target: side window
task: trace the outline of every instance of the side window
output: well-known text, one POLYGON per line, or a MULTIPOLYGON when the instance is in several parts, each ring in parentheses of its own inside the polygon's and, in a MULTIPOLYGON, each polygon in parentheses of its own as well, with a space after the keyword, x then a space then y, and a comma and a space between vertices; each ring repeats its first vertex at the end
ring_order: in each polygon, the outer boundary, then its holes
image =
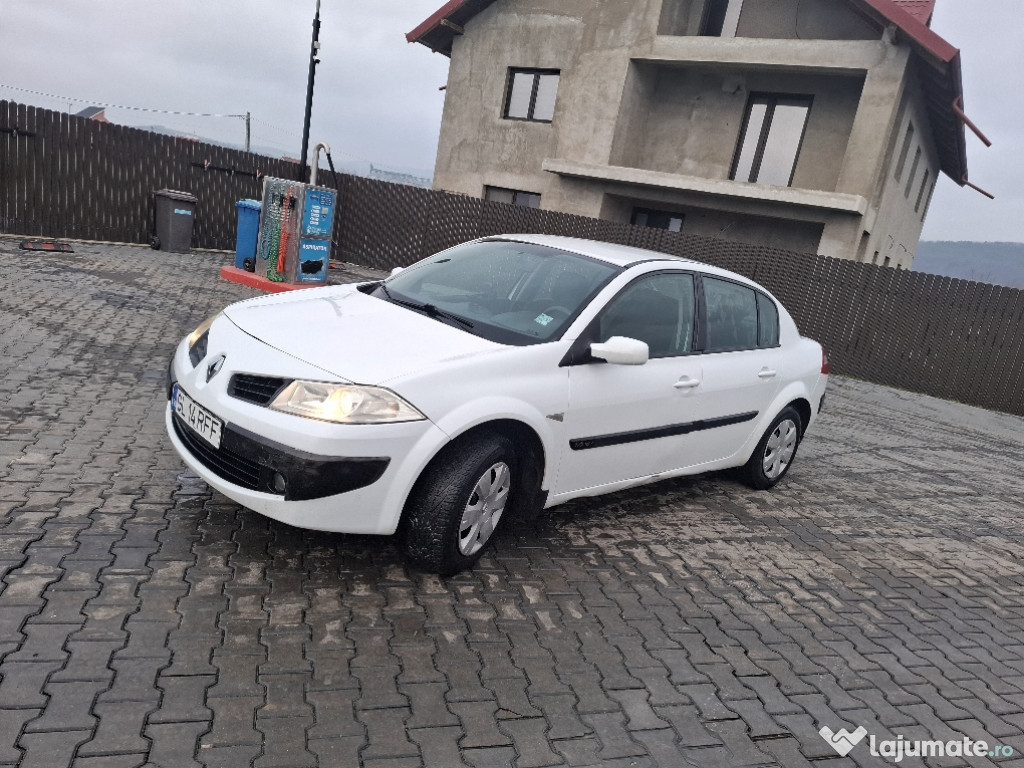
POLYGON ((779 345, 779 319, 778 310, 774 302, 764 294, 756 293, 758 316, 758 347, 774 347, 779 345))
POLYGON ((599 341, 605 341, 614 336, 622 336, 641 340, 648 344, 651 358, 671 357, 688 354, 692 351, 695 303, 693 275, 688 273, 658 273, 638 280, 626 287, 606 308, 599 319, 599 341))
POLYGON ((703 282, 707 319, 707 352, 752 349, 758 347, 758 314, 757 293, 752 289, 732 282, 704 276, 703 282))

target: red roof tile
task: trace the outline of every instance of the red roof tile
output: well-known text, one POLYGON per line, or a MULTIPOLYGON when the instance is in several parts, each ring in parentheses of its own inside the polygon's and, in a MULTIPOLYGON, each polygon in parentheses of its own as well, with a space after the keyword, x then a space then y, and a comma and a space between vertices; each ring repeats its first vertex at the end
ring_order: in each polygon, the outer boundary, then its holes
POLYGON ((934 8, 936 0, 893 0, 895 4, 901 7, 905 11, 923 24, 929 24, 934 8))

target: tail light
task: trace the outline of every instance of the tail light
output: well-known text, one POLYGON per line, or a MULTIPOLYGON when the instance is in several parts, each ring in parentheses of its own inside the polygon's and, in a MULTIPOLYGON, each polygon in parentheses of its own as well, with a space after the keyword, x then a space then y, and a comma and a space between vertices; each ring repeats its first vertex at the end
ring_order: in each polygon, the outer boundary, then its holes
POLYGON ((821 368, 820 373, 824 375, 829 374, 829 364, 826 352, 822 345, 822 355, 821 368))

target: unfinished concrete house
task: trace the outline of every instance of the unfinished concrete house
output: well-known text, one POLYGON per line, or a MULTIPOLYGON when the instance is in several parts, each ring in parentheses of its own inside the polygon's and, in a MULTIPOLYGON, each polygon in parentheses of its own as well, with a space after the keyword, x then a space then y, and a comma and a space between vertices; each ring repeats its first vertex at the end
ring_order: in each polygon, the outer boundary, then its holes
POLYGON ((967 186, 964 116, 959 51, 928 28, 935 0, 451 0, 406 37, 451 58, 433 187, 509 203, 909 268, 939 174, 967 186))

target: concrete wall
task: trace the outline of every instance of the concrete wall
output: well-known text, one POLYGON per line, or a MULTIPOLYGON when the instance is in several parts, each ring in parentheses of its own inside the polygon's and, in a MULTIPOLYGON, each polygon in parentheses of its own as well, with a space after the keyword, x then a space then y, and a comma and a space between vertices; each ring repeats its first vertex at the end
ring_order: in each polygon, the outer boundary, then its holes
POLYGON ((779 39, 798 39, 863 40, 878 39, 880 29, 856 13, 849 4, 840 0, 744 0, 737 30, 737 36, 779 39))
POLYGON ((713 68, 635 64, 626 84, 612 164, 714 179, 728 179, 739 139, 748 100, 751 92, 769 92, 812 95, 813 101, 795 170, 793 186, 835 192, 861 93, 864 77, 812 75, 772 71, 755 71, 738 78, 734 71, 713 68))
MULTIPOLYGON (((737 36, 773 39, 828 39, 861 40, 877 39, 880 32, 878 28, 856 13, 842 0, 744 0, 737 30, 737 36)), ((659 20, 659 35, 698 35, 707 0, 664 0, 659 20)))
POLYGON ((594 0, 559 0, 558 4, 537 0, 501 0, 472 19, 453 47, 433 186, 480 197, 484 184, 538 192, 543 195, 554 180, 540 169, 544 158, 565 155, 590 162, 608 163, 631 49, 654 36, 657 25, 658 0, 623 3, 594 0), (552 68, 562 72, 552 124, 502 119, 509 67, 552 68))
MULTIPOLYGON (((745 0, 737 33, 766 39, 851 41, 832 58, 818 47, 813 64, 780 62, 759 40, 720 41, 722 58, 694 60, 686 53, 662 55, 664 35, 695 34, 705 0, 502 0, 474 17, 454 43, 433 186, 481 198, 486 185, 540 193, 542 208, 628 222, 634 205, 686 212, 684 231, 715 235, 868 261, 876 250, 907 267, 921 230, 921 210, 913 214, 918 190, 903 198, 904 187, 891 180, 894 135, 902 136, 900 104, 905 91, 918 91, 917 80, 908 76, 909 47, 892 43, 841 0, 745 0), (774 203, 767 192, 763 201, 574 178, 541 170, 546 158, 598 167, 619 166, 713 180, 728 180, 749 97, 752 92, 810 94, 814 98, 793 179, 793 188, 858 196, 867 200, 868 215, 774 203), (552 124, 502 119, 509 67, 550 68, 562 73, 552 124), (774 218, 780 222, 773 231, 765 222, 774 218)), ((902 110, 914 119, 923 151, 917 183, 926 167, 934 179, 937 161, 920 98, 912 95, 902 110)))
POLYGON ((824 225, 819 222, 788 220, 742 212, 721 210, 697 205, 666 202, 656 197, 650 198, 607 194, 601 212, 601 218, 620 221, 630 221, 633 209, 637 207, 668 211, 681 214, 685 217, 683 227, 686 233, 793 250, 800 252, 815 252, 821 237, 824 225))
MULTIPOLYGON (((917 88, 907 88, 903 97, 898 124, 891 137, 878 202, 877 213, 871 235, 860 258, 883 266, 889 258, 888 265, 907 269, 911 267, 922 229, 930 191, 939 174, 939 162, 924 101, 917 88), (900 180, 894 177, 908 123, 914 124, 914 134, 900 180), (921 157, 913 178, 910 177, 915 155, 920 147, 921 157), (918 206, 918 199, 923 179, 927 172, 928 181, 918 206)), ((911 68, 907 78, 916 81, 917 74, 911 68)))

